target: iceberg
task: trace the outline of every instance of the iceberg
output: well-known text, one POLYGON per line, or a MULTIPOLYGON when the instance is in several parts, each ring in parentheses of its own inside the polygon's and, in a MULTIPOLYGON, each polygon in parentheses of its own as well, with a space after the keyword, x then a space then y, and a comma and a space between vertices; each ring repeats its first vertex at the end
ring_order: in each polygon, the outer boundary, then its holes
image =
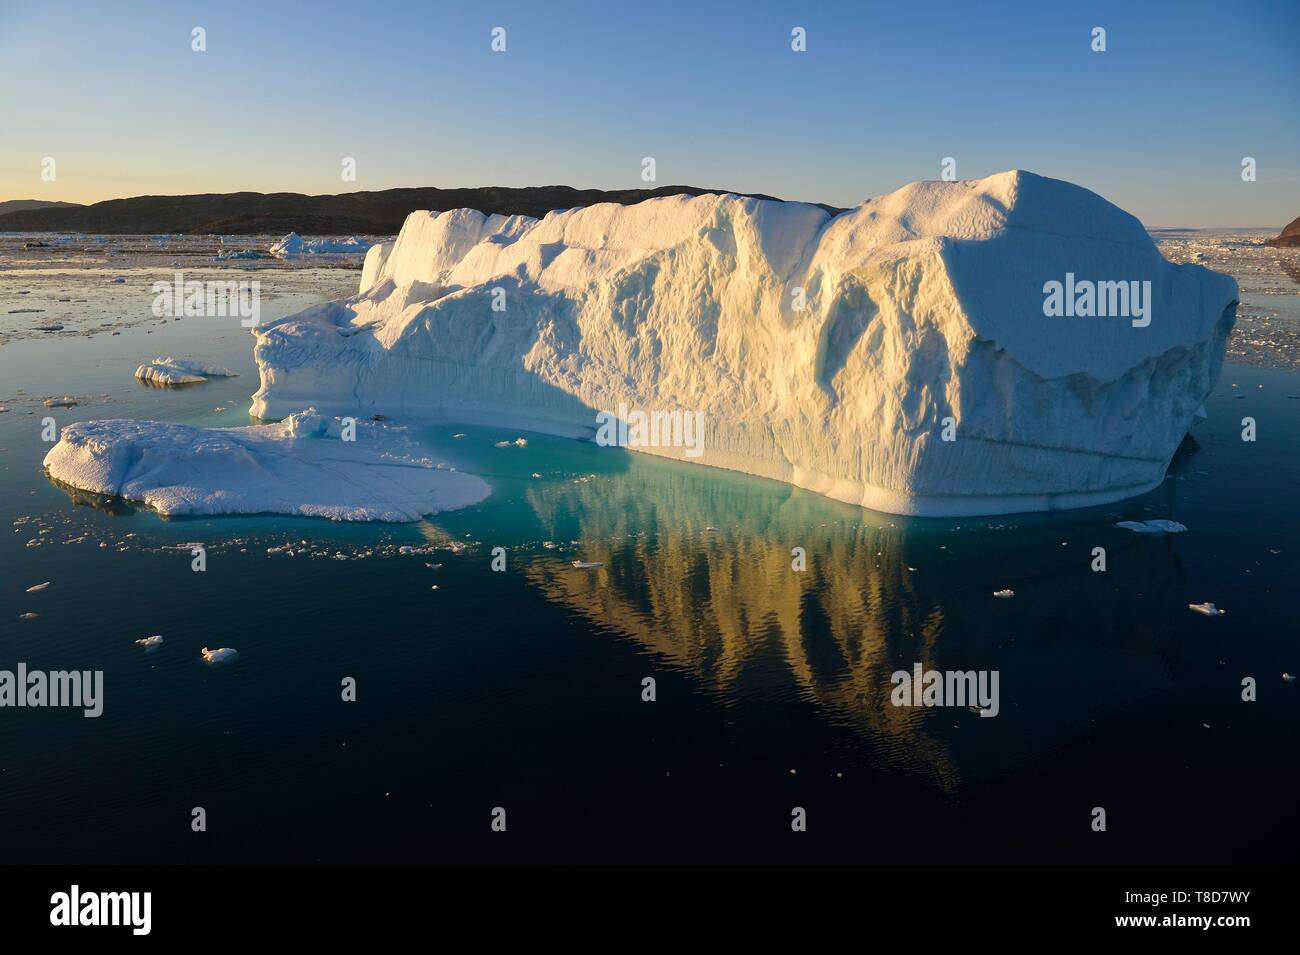
POLYGON ((370 247, 369 243, 355 236, 338 239, 324 238, 306 241, 295 232, 291 232, 272 245, 269 250, 270 255, 279 258, 289 258, 303 255, 352 253, 360 255, 366 253, 370 247))
POLYGON ((328 518, 339 521, 415 522, 425 515, 475 504, 489 494, 489 486, 478 477, 448 469, 429 460, 402 427, 372 422, 354 422, 356 440, 343 440, 345 423, 307 410, 278 423, 236 428, 208 429, 173 423, 108 419, 75 423, 66 427, 43 461, 52 479, 79 489, 141 501, 165 516, 270 513, 328 518))
POLYGON ((238 377, 238 373, 225 368, 207 365, 193 360, 168 357, 159 357, 138 367, 135 373, 136 378, 152 384, 171 386, 203 382, 212 377, 238 377))
POLYGON ((1168 263, 1138 220, 1085 188, 1018 170, 971 181, 914 183, 834 216, 816 205, 715 194, 663 197, 628 206, 601 204, 530 218, 461 210, 411 213, 396 239, 368 249, 358 295, 311 308, 253 330, 260 382, 251 413, 273 420, 311 404, 325 412, 483 424, 593 440, 601 416, 626 406, 647 415, 704 413, 703 453, 689 456, 670 440, 632 445, 632 450, 768 477, 883 512, 938 516, 988 515, 1106 504, 1154 489, 1219 374, 1239 299, 1235 280, 1199 266, 1168 263))

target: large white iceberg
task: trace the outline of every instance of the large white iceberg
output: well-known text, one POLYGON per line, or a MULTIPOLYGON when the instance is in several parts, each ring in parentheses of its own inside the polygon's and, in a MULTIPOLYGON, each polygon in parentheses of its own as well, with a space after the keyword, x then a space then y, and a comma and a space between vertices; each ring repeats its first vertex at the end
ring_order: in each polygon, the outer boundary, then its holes
POLYGON ((251 411, 275 419, 310 404, 329 412, 477 422, 578 437, 596 436, 599 412, 704 412, 706 424, 702 455, 659 442, 639 450, 774 478, 873 509, 923 515, 993 514, 1102 504, 1144 492, 1161 483, 1171 457, 1218 376, 1239 295, 1231 277, 1164 260, 1138 220, 1082 187, 1016 170, 976 181, 915 183, 836 216, 812 205, 717 195, 663 197, 631 206, 604 204, 532 218, 461 211, 411 213, 396 240, 368 250, 359 296, 313 308, 254 330, 261 383, 251 411), (1116 308, 1132 287, 1134 317, 1086 315, 1116 308), (1066 314, 1050 314, 1053 282, 1067 290, 1066 314), (1105 284, 1087 308, 1075 290, 1105 284))
POLYGON ((270 513, 328 518, 343 521, 415 521, 427 514, 463 507, 487 497, 490 488, 478 477, 442 467, 425 456, 403 428, 374 422, 355 421, 355 440, 344 440, 346 422, 307 410, 275 424, 223 429, 207 429, 166 422, 115 420, 81 421, 65 428, 43 462, 52 478, 79 489, 141 501, 164 515, 200 515, 270 513))

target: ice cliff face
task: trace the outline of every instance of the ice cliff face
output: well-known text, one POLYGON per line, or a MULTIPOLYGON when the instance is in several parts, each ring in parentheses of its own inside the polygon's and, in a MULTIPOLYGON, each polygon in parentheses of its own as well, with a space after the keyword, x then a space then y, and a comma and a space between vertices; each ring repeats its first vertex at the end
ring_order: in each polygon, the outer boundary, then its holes
POLYGON ((462 211, 411 213, 396 241, 369 249, 358 297, 314 308, 258 329, 255 353, 262 380, 251 411, 275 419, 312 404, 323 411, 490 423, 578 437, 595 435, 600 411, 704 411, 707 423, 702 456, 661 444, 639 450, 770 477, 876 510, 923 515, 993 514, 1101 504, 1144 492, 1162 481, 1169 460, 1219 373, 1237 302, 1235 281, 1197 266, 1168 264, 1136 219, 1081 187, 1014 170, 977 181, 915 183, 835 217, 814 206, 714 195, 655 199, 629 207, 605 204, 529 219, 462 211), (1095 314, 1122 307, 1116 286, 1086 302, 1075 291, 1102 281, 1132 287, 1135 316, 1095 314), (1046 314, 1049 283, 1060 283, 1070 301, 1064 314, 1046 314))

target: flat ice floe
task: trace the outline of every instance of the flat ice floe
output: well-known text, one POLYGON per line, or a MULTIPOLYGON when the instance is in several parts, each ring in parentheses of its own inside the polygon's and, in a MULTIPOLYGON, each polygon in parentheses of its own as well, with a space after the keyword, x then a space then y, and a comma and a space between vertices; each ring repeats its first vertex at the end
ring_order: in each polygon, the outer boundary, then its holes
POLYGON ((136 378, 150 383, 171 386, 203 382, 212 377, 238 377, 238 373, 222 367, 209 365, 189 359, 169 357, 160 357, 139 366, 134 374, 136 378))
POLYGON ((1015 170, 973 181, 915 183, 834 217, 817 206, 721 195, 663 197, 626 207, 607 203, 530 218, 460 210, 411 213, 396 240, 369 249, 358 294, 255 329, 260 385, 251 412, 271 419, 310 405, 333 414, 382 414, 534 431, 597 440, 601 414, 704 416, 698 447, 658 439, 624 445, 633 450, 765 476, 878 510, 939 517, 1098 506, 1158 488, 1174 452, 1219 376, 1239 294, 1234 280, 1194 264, 1171 265, 1135 218, 1081 187, 1015 170))
POLYGON ((487 497, 490 488, 481 478, 445 468, 425 455, 403 428, 392 424, 362 421, 355 422, 355 440, 342 441, 343 423, 307 410, 274 424, 224 429, 204 429, 176 423, 121 420, 82 421, 66 427, 43 463, 53 479, 80 489, 140 501, 166 516, 269 513, 327 518, 342 521, 415 521, 428 514, 467 506, 487 497))

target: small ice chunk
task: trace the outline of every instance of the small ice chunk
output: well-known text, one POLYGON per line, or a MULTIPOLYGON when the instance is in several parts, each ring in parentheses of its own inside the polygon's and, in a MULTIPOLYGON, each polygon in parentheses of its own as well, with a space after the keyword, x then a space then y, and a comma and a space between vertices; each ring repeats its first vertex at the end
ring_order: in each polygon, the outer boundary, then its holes
POLYGON ((25 593, 34 593, 42 591, 51 585, 51 581, 46 581, 32 586, 26 589, 25 593))
POLYGON ((521 437, 512 441, 508 440, 496 442, 494 446, 500 448, 506 448, 514 446, 521 447, 527 446, 527 440, 521 437))
POLYGON ((238 651, 232 648, 221 648, 214 650, 205 647, 201 649, 201 655, 205 663, 212 664, 217 664, 231 660, 237 656, 238 651))
POLYGON ((1196 612, 1208 616, 1215 617, 1225 615, 1226 611, 1217 608, 1213 602, 1206 602, 1199 604, 1189 604, 1188 608, 1196 612))
POLYGON ((282 422, 287 425, 290 433, 295 437, 319 437, 340 438, 342 434, 342 419, 329 417, 319 413, 313 408, 309 408, 304 411, 290 415, 282 422))
POLYGON ((1147 521, 1120 521, 1114 526, 1138 533, 1147 534, 1180 533, 1185 532, 1189 529, 1183 524, 1170 520, 1156 519, 1147 521))
POLYGON ((212 377, 238 377, 238 373, 223 367, 209 365, 189 359, 183 359, 168 356, 156 358, 139 366, 135 373, 135 378, 154 384, 170 386, 203 382, 212 377))
POLYGON ((1015 596, 1014 590, 1010 589, 1005 589, 993 592, 993 596, 996 598, 1008 599, 1015 596))
POLYGON ((603 566, 603 562, 595 561, 587 562, 589 561, 574 560, 572 562, 572 566, 577 569, 595 569, 603 566))
POLYGON ((163 644, 165 638, 161 635, 152 635, 147 637, 136 640, 136 644, 143 647, 148 651, 155 650, 163 644))
POLYGON ((20 614, 19 619, 22 620, 33 620, 38 618, 40 614, 33 612, 27 612, 20 614))

